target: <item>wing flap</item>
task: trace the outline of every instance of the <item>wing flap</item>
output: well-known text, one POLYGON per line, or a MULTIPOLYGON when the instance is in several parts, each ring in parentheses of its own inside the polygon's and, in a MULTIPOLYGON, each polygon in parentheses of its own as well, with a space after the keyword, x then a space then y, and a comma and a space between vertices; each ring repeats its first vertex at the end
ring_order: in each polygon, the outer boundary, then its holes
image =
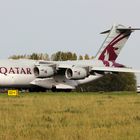
POLYGON ((37 78, 30 83, 30 84, 39 86, 44 88, 51 89, 54 85, 56 88, 57 89, 75 89, 75 86, 70 83, 65 83, 61 81, 62 82, 55 82, 57 81, 53 78, 47 78, 43 79, 41 78, 37 78))

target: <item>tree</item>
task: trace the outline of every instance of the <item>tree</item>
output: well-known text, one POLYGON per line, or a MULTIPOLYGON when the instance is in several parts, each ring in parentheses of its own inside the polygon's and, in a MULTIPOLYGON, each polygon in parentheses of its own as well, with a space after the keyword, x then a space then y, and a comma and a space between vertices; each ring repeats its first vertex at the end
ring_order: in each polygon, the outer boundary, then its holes
POLYGON ((72 60, 77 60, 77 56, 76 53, 73 53, 72 56, 72 60))
POLYGON ((56 53, 55 53, 54 57, 54 61, 61 61, 62 59, 62 54, 61 56, 62 52, 60 51, 56 53))
POLYGON ((49 56, 46 52, 45 54, 42 54, 42 60, 50 60, 49 56))
POLYGON ((81 85, 80 84, 77 88, 77 91, 80 91, 81 89, 85 91, 136 91, 136 78, 134 74, 132 73, 120 73, 116 74, 107 74, 95 81, 92 81, 92 82, 81 85))
POLYGON ((54 54, 52 54, 51 59, 51 60, 58 61, 62 61, 73 60, 77 60, 77 55, 75 53, 69 52, 62 52, 60 51, 58 52, 54 54))
POLYGON ((83 60, 83 56, 81 54, 79 57, 79 60, 83 60))
POLYGON ((85 60, 89 60, 89 55, 87 54, 85 54, 84 58, 85 60))
POLYGON ((30 59, 35 60, 39 60, 39 57, 37 53, 34 53, 30 55, 30 59))
POLYGON ((49 56, 46 52, 45 54, 41 53, 33 53, 29 55, 24 54, 26 55, 13 55, 8 58, 10 59, 27 59, 40 60, 49 60, 49 56))

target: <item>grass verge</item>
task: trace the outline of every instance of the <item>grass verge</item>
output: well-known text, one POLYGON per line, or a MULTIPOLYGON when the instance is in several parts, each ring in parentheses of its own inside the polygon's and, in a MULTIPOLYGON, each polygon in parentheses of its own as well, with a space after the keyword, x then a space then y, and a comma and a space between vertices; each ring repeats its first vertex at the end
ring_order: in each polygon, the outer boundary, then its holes
POLYGON ((130 140, 138 140, 140 137, 140 97, 138 94, 130 92, 112 92, 110 93, 37 93, 31 93, 21 94, 17 97, 9 97, 5 94, 0 94, 0 139, 6 140, 10 139, 11 140, 68 140, 130 140))

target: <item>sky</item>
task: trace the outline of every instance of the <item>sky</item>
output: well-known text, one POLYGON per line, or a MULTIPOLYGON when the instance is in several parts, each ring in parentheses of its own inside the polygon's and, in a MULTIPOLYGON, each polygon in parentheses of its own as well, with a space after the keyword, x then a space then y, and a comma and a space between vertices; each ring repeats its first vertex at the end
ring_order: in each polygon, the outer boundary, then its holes
MULTIPOLYGON (((84 55, 86 53, 91 56, 95 56, 102 43, 106 36, 99 33, 108 29, 115 23, 123 24, 123 25, 135 27, 140 27, 140 15, 139 17, 140 9, 140 0, 122 0, 105 0, 107 1, 99 0, 0 0, 0 59, 4 59, 14 54, 30 54, 34 52, 37 53, 46 53, 50 54, 54 53, 58 51, 71 51, 80 54, 84 55)), ((127 42, 125 46, 118 57, 117 61, 128 66, 138 69, 140 69, 140 59, 139 55, 140 51, 140 31, 135 31, 131 36, 127 42)))

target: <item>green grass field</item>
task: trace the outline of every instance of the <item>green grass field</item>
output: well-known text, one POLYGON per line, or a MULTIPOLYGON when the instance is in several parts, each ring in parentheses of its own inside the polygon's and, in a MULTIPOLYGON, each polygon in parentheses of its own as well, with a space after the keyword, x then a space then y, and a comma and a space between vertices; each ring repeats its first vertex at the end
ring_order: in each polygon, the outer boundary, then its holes
POLYGON ((54 93, 31 93, 33 94, 26 93, 22 94, 18 97, 9 97, 5 94, 0 94, 0 140, 140 140, 140 95, 135 93, 127 92, 120 93, 115 92, 116 93, 54 93))

